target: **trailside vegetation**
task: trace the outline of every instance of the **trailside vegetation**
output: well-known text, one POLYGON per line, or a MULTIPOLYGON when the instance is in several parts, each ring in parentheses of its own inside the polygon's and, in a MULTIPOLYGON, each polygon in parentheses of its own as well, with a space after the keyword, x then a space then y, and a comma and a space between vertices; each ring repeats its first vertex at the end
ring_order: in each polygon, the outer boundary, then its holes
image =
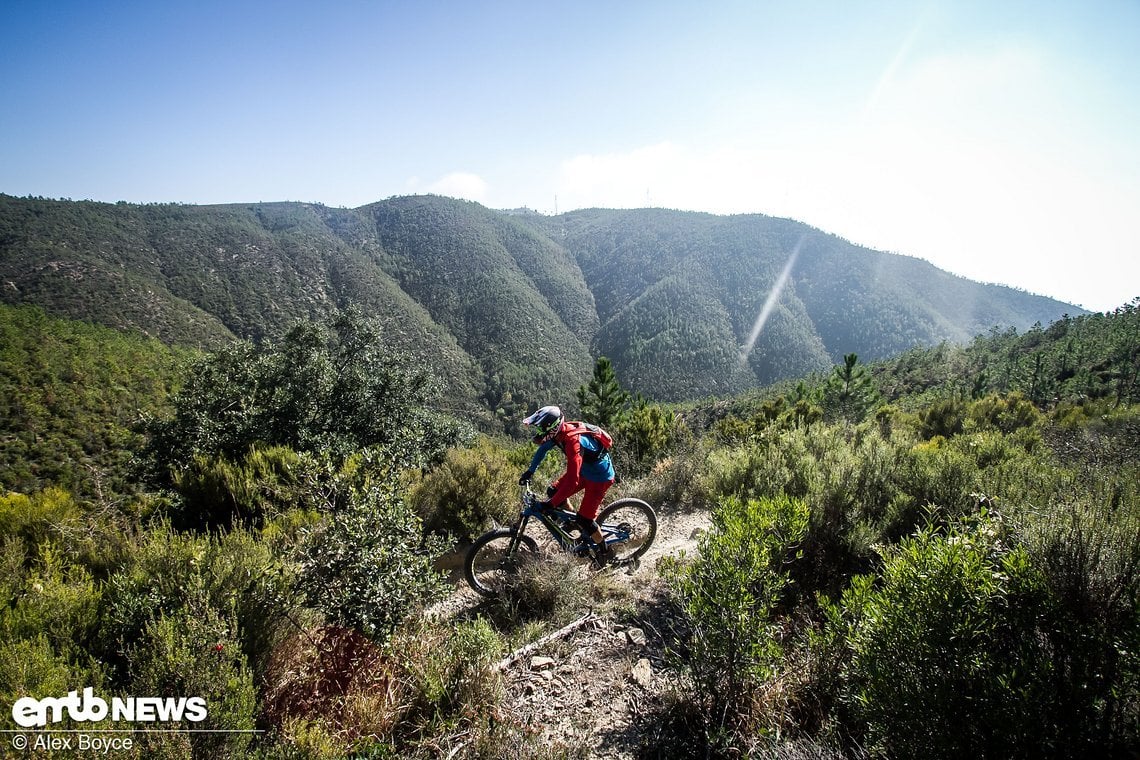
MULTIPOLYGON (((513 486, 534 445, 493 434, 469 438, 424 363, 405 357, 383 325, 350 310, 294 325, 277 336, 180 354, 140 336, 59 320, 27 307, 5 307, 4 407, 23 416, 4 422, 5 489, 0 503, 0 702, 61 696, 88 685, 99 695, 201 696, 210 710, 198 733, 145 731, 125 757, 577 757, 581 745, 545 746, 502 709, 507 695, 495 662, 595 604, 635 617, 643 612, 598 574, 583 588, 567 564, 546 563, 500 603, 441 624, 424 610, 448 588, 437 561, 444 548, 510 516, 513 486)), ((665 518, 688 510, 711 513, 711 526, 692 551, 662 565, 661 630, 670 689, 641 706, 645 757, 1128 757, 1140 750, 1140 299, 1108 314, 1073 317, 1023 332, 993 332, 962 346, 943 344, 871 364, 847 350, 828 369, 753 393, 678 406, 649 403, 614 363, 596 362, 594 385, 582 373, 579 411, 605 408, 624 480, 616 489, 651 501, 665 518)))

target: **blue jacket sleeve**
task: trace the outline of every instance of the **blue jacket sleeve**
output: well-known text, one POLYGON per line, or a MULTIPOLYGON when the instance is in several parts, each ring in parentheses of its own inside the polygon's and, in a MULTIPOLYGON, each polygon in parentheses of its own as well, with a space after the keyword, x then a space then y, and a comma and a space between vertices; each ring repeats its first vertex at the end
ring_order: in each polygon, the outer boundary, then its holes
POLYGON ((534 455, 528 468, 531 473, 536 472, 548 452, 555 446, 555 442, 551 440, 540 445, 534 455))

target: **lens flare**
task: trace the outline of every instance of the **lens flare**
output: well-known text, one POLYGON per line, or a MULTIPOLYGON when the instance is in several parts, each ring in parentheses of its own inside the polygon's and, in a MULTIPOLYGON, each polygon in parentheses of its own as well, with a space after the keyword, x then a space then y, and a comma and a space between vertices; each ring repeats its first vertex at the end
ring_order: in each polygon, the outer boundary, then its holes
POLYGON ((761 309, 746 343, 742 348, 739 358, 740 367, 744 369, 748 358, 765 324, 778 301, 787 282, 806 237, 801 235, 783 269, 777 278, 761 309))

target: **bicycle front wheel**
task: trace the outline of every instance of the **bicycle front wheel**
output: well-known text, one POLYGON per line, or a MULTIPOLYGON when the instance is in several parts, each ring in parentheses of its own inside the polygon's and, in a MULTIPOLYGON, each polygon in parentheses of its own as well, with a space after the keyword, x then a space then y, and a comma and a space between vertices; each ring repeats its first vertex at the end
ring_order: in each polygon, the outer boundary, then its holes
POLYGON ((597 519, 607 544, 614 552, 612 564, 621 565, 628 564, 640 557, 649 549, 655 538, 657 527, 657 517, 651 506, 642 500, 634 498, 624 498, 613 502, 601 511, 597 519))
POLYGON ((537 554, 537 544, 531 537, 524 534, 516 538, 516 531, 511 528, 501 528, 489 532, 477 539, 469 549, 465 558, 464 569, 466 579, 471 588, 482 596, 495 597, 519 570, 526 560, 534 558, 537 554))

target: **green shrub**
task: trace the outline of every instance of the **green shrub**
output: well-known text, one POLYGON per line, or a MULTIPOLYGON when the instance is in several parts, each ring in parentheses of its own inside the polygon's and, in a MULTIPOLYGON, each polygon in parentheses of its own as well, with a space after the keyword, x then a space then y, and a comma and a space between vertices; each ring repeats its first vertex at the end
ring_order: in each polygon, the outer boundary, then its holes
POLYGON ((785 493, 798 499, 808 495, 819 475, 819 469, 809 448, 812 433, 801 431, 787 431, 781 434, 764 435, 745 445, 729 449, 716 449, 709 454, 696 487, 706 508, 727 496, 755 498, 785 493))
POLYGON ((925 511, 931 506, 950 516, 959 515, 973 508, 976 500, 971 496, 982 491, 976 463, 959 449, 939 437, 928 442, 916 445, 909 449, 899 465, 898 492, 890 505, 882 527, 883 536, 892 542, 912 532, 921 522, 925 511))
POLYGON ((802 545, 804 558, 791 569, 800 593, 807 598, 820 591, 833 595, 840 593, 852 574, 865 569, 873 553, 869 546, 881 539, 876 525, 898 492, 895 480, 899 457, 897 449, 879 436, 877 432, 856 436, 851 440, 831 435, 825 429, 817 429, 810 439, 811 458, 802 460, 801 467, 810 465, 814 472, 810 478, 811 488, 803 497, 810 507, 809 529, 802 545))
POLYGON ((497 623, 504 628, 513 628, 536 620, 558 622, 574 617, 586 603, 589 594, 588 585, 581 577, 579 561, 568 553, 559 552, 552 554, 525 555, 518 571, 507 578, 497 597, 491 601, 490 609, 497 623))
POLYGON ((1001 521, 982 516, 975 524, 956 524, 943 531, 927 528, 885 551, 882 575, 856 577, 842 599, 844 613, 851 622, 848 638, 851 654, 847 672, 847 701, 856 725, 862 728, 867 747, 880 756, 937 758, 1034 756, 1041 746, 1043 722, 1037 705, 1045 690, 1040 668, 1045 664, 1032 645, 1032 614, 1026 614, 1026 602, 1031 608, 1041 581, 1023 549, 1011 547, 1001 521))
POLYGON ((927 440, 937 437, 949 438, 963 432, 967 413, 967 402, 957 398, 947 398, 935 401, 918 412, 919 430, 921 437, 927 440))
POLYGON ((993 394, 970 404, 968 414, 971 425, 977 429, 995 429, 1008 434, 1020 429, 1037 426, 1044 418, 1031 401, 1018 392, 1012 392, 1004 396, 993 394))
POLYGON ((160 523, 136 537, 135 548, 123 566, 108 579, 104 593, 104 605, 101 611, 100 647, 105 656, 117 665, 124 665, 126 652, 140 640, 148 624, 159 615, 173 613, 186 603, 186 591, 193 576, 198 573, 200 563, 208 551, 209 537, 177 533, 167 524, 160 523))
POLYGON ((712 425, 711 432, 712 437, 719 445, 732 446, 740 444, 751 438, 756 432, 755 428, 751 422, 744 420, 737 416, 730 415, 719 419, 712 425))
POLYGON ((415 485, 408 497, 423 520, 425 529, 432 532, 450 534, 459 541, 470 541, 490 528, 493 523, 504 524, 511 521, 517 508, 517 482, 521 468, 512 466, 502 446, 483 436, 470 448, 448 450, 442 463, 415 485))
POLYGON ((396 351, 384 338, 382 325, 351 308, 319 323, 297 322, 279 342, 235 343, 195 362, 173 400, 174 414, 168 419, 149 421, 146 455, 152 481, 164 486, 171 474, 188 466, 199 455, 238 461, 256 443, 286 446, 297 451, 324 454, 339 462, 362 449, 382 449, 389 460, 408 467, 434 459, 450 443, 468 432, 454 418, 432 410, 440 386, 425 366, 396 351))
POLYGON ((1065 505, 1033 519, 1028 528, 1028 545, 1033 564, 1042 573, 1044 586, 1038 611, 1039 636, 1049 663, 1049 698, 1038 705, 1056 733, 1055 745, 1067 756, 1124 756, 1140 745, 1140 513, 1136 499, 1119 509, 1101 501, 1065 505))
POLYGON ((68 492, 55 488, 49 488, 30 496, 12 492, 0 495, 0 537, 11 537, 20 539, 28 550, 32 551, 49 540, 56 540, 83 531, 82 511, 68 492))
POLYGON ((199 697, 205 699, 208 715, 203 722, 182 726, 213 731, 191 734, 188 739, 195 757, 217 755, 235 757, 243 754, 251 741, 257 697, 252 675, 238 641, 237 622, 232 610, 220 611, 210 604, 204 586, 196 585, 187 590, 187 604, 173 613, 156 616, 147 626, 141 639, 130 651, 130 694, 172 697, 199 697))
POLYGON ((182 500, 173 514, 178 527, 196 530, 227 529, 235 525, 260 528, 268 521, 295 507, 308 505, 312 501, 321 467, 313 456, 302 454, 283 446, 264 447, 256 446, 249 450, 241 460, 234 462, 219 457, 195 456, 185 468, 174 473, 173 484, 182 500))
POLYGON ((326 516, 324 523, 311 533, 299 552, 300 569, 296 587, 309 606, 319 610, 333 623, 354 628, 368 636, 383 639, 413 610, 426 606, 441 597, 446 588, 445 579, 433 566, 433 561, 445 549, 443 540, 430 536, 424 537, 419 519, 408 504, 394 493, 394 483, 374 483, 361 492, 352 492, 345 507, 326 516))
POLYGON ((328 626, 297 632, 281 641, 272 654, 263 682, 261 718, 280 738, 281 742, 296 749, 302 756, 337 758, 345 756, 366 737, 386 739, 391 737, 408 701, 393 658, 361 633, 345 627, 328 626))
POLYGON ((478 618, 441 629, 412 628, 402 634, 403 667, 406 673, 411 707, 406 720, 413 725, 454 725, 459 719, 476 722, 488 715, 500 702, 503 692, 502 674, 495 665, 504 648, 502 639, 484 618, 478 618))
POLYGON ((638 398, 628 411, 619 418, 610 430, 615 440, 613 459, 619 474, 626 478, 639 476, 646 473, 680 440, 688 437, 689 433, 682 420, 673 413, 658 405, 650 404, 642 398, 638 398))
POLYGON ((658 462, 650 472, 636 480, 619 484, 612 493, 618 499, 618 492, 642 498, 660 510, 696 508, 700 499, 695 488, 699 473, 709 452, 706 444, 693 443, 684 450, 658 462))
POLYGON ((94 638, 99 626, 98 616, 101 592, 88 571, 65 558, 51 543, 45 543, 39 547, 38 555, 31 569, 27 571, 22 586, 0 611, 0 638, 11 641, 43 635, 49 640, 56 651, 64 655, 81 654, 94 638))
POLYGON ((235 611, 235 636, 258 674, 295 611, 291 596, 292 572, 266 543, 259 541, 255 535, 240 529, 212 537, 179 533, 161 523, 138 536, 136 546, 122 567, 108 579, 101 612, 100 649, 102 655, 122 668, 126 666, 125 655, 137 647, 147 629, 157 618, 174 616, 191 603, 190 589, 201 589, 211 609, 235 611))
POLYGON ((777 672, 783 655, 779 623, 774 617, 787 596, 789 580, 787 570, 808 530, 809 510, 804 502, 783 496, 758 499, 725 498, 713 513, 713 528, 699 540, 698 555, 691 561, 668 564, 665 573, 689 630, 683 659, 693 684, 688 696, 700 717, 706 746, 723 748, 736 743, 763 723, 764 717, 765 682, 777 672))
MULTIPOLYGON (((25 638, 18 639, 0 638, 0 703, 8 708, 22 697, 64 697, 71 691, 90 687, 97 693, 104 693, 105 674, 97 662, 85 657, 81 663, 76 658, 59 654, 46 634, 32 634, 25 638)), ((0 728, 17 729, 9 709, 0 714, 0 728)))

